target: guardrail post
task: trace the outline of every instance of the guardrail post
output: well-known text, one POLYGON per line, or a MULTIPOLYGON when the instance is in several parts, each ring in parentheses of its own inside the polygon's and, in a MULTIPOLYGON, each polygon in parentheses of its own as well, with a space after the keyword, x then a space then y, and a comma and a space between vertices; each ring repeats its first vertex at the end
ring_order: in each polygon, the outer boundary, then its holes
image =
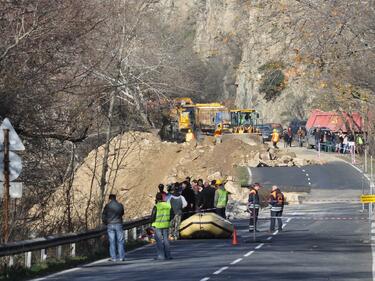
POLYGON ((129 239, 129 231, 128 230, 124 230, 124 236, 126 243, 129 239))
POLYGON ((70 251, 71 249, 70 254, 71 257, 75 257, 76 255, 76 245, 77 244, 73 243, 69 246, 71 246, 70 251))
POLYGON ((25 267, 27 268, 31 268, 32 256, 32 252, 26 252, 25 255, 25 267))
POLYGON ((41 260, 42 262, 46 260, 47 258, 46 249, 42 249, 41 252, 41 260))
POLYGON ((137 240, 137 229, 138 228, 134 227, 132 232, 133 236, 133 240, 137 240))
POLYGON ((11 267, 14 265, 14 258, 15 257, 11 256, 10 255, 9 260, 8 266, 11 267))
POLYGON ((57 259, 61 259, 62 253, 62 246, 60 245, 61 246, 57 246, 56 255, 57 255, 57 259))

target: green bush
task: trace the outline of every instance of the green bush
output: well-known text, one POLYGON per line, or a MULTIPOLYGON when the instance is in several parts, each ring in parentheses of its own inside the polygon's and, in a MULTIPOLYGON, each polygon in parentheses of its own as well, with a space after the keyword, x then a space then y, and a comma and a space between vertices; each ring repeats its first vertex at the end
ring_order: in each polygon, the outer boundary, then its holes
POLYGON ((282 91, 285 87, 285 76, 282 70, 278 69, 274 70, 272 70, 267 72, 264 74, 259 88, 259 92, 265 94, 264 98, 268 101, 274 100, 282 91))

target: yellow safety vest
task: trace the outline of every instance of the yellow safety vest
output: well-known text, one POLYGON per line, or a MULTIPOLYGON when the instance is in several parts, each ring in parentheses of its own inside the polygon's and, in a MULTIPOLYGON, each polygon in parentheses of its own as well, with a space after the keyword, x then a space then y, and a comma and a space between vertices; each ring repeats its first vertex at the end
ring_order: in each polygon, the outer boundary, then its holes
POLYGON ((227 191, 222 189, 219 189, 217 190, 218 194, 217 208, 222 208, 226 207, 227 203, 227 196, 228 192, 227 191))
POLYGON ((171 207, 170 203, 164 202, 160 202, 156 204, 156 217, 155 222, 152 223, 152 227, 153 226, 158 229, 169 228, 170 224, 170 215, 171 207))

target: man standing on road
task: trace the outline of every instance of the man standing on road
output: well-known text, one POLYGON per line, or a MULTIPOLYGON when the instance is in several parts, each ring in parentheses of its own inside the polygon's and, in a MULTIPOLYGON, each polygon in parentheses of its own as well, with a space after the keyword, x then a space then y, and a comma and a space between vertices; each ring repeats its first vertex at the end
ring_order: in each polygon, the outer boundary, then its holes
POLYGON ((173 216, 173 211, 171 207, 170 203, 164 202, 161 194, 159 192, 156 197, 157 202, 152 211, 151 218, 153 222, 152 225, 155 229, 155 236, 157 251, 157 256, 156 260, 161 260, 172 259, 170 251, 170 246, 168 238, 170 223, 171 219, 173 216))
POLYGON ((116 200, 116 194, 110 194, 109 197, 110 202, 105 206, 102 215, 102 220, 105 225, 107 225, 107 230, 109 242, 110 261, 114 261, 118 260, 120 261, 124 261, 125 257, 124 237, 123 230, 123 220, 122 218, 124 214, 124 209, 123 205, 116 200), (116 255, 116 244, 117 246, 118 255, 116 255))
POLYGON ((277 133, 277 129, 274 129, 271 137, 271 142, 272 140, 273 146, 274 148, 278 148, 277 145, 278 141, 279 143, 280 137, 280 136, 278 132, 277 133))
POLYGON ((173 210, 174 216, 171 223, 171 228, 170 233, 174 240, 180 239, 179 238, 179 227, 181 223, 182 214, 183 208, 187 207, 187 202, 183 196, 179 194, 179 190, 175 187, 174 191, 171 197, 168 202, 171 206, 173 210))
POLYGON ((272 186, 272 190, 270 195, 268 199, 268 203, 270 204, 271 208, 271 219, 270 230, 271 232, 275 230, 275 225, 276 219, 277 217, 278 223, 278 230, 282 232, 282 219, 281 219, 285 201, 285 199, 284 195, 277 186, 272 186))
POLYGON ((226 208, 228 201, 228 193, 225 189, 224 184, 222 181, 223 180, 216 180, 216 182, 215 183, 218 188, 215 192, 214 202, 214 206, 216 209, 216 213, 225 219, 226 217, 226 208))
POLYGON ((259 194, 258 194, 260 187, 261 187, 259 183, 255 183, 254 185, 250 187, 250 191, 248 201, 248 209, 250 213, 249 228, 249 232, 257 231, 257 222, 259 213, 260 203, 259 194))

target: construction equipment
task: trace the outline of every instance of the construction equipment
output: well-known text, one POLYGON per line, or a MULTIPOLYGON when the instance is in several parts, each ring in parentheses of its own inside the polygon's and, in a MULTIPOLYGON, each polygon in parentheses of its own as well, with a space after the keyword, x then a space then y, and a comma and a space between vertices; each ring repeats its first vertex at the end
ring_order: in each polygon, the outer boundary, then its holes
POLYGON ((227 108, 219 103, 204 103, 194 104, 190 98, 179 98, 174 101, 174 107, 166 114, 164 114, 163 126, 160 132, 161 138, 165 140, 181 142, 185 141, 186 134, 190 129, 195 133, 211 135, 214 133, 216 127, 218 114, 227 111, 227 108))
POLYGON ((253 109, 235 109, 228 112, 230 121, 227 125, 226 121, 229 117, 223 118, 223 123, 224 133, 222 137, 222 141, 226 141, 230 139, 239 139, 246 143, 252 145, 256 144, 260 144, 263 142, 262 138, 261 133, 257 131, 256 127, 258 124, 259 114, 253 109))
POLYGON ((240 109, 230 110, 225 106, 219 103, 202 103, 194 104, 190 98, 179 98, 174 101, 174 107, 166 114, 164 114, 163 126, 160 132, 161 139, 171 141, 184 142, 187 133, 191 130, 196 136, 198 140, 201 135, 216 135, 218 126, 223 135, 222 141, 229 139, 237 138, 249 144, 258 144, 262 143, 262 138, 260 133, 255 131, 259 114, 253 109, 240 109))

